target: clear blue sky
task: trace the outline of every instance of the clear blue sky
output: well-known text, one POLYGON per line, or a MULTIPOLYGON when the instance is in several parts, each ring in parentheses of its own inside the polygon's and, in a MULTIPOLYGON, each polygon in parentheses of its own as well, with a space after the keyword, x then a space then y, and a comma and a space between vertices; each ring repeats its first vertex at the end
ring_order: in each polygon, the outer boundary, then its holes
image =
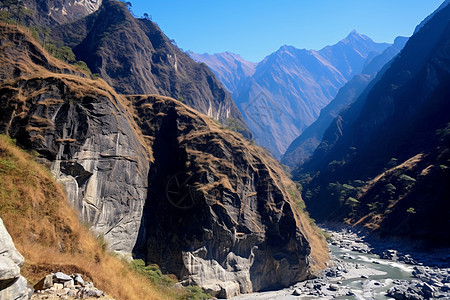
POLYGON ((353 29, 370 37, 377 42, 392 42, 397 35, 410 36, 416 25, 439 6, 444 0, 190 0, 131 0, 133 13, 138 16, 148 13, 170 39, 174 39, 180 48, 200 53, 215 53, 229 51, 240 54, 244 59, 257 62, 283 45, 292 45, 298 48, 319 49, 326 45, 335 43, 343 38, 353 29))

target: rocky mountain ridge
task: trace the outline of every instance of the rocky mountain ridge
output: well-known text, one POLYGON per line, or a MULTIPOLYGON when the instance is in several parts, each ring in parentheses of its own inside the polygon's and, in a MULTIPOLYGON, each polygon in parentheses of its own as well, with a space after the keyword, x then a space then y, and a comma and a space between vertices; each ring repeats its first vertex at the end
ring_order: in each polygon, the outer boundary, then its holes
POLYGON ((24 0, 21 1, 25 8, 26 8, 33 12, 32 14, 28 14, 26 18, 28 18, 27 23, 33 23, 37 25, 53 26, 57 24, 61 24, 75 21, 92 13, 98 10, 102 3, 102 0, 50 0, 44 1, 24 0))
POLYGON ((232 95, 237 92, 238 86, 241 81, 248 77, 250 77, 254 74, 257 63, 250 62, 243 59, 240 55, 229 52, 218 53, 211 55, 206 53, 202 54, 198 54, 193 52, 188 52, 188 55, 198 62, 203 62, 213 71, 217 78, 232 95))
POLYGON ((125 3, 114 0, 105 0, 96 12, 73 23, 65 24, 53 28, 52 33, 53 39, 62 41, 73 49, 77 59, 86 62, 92 72, 98 74, 119 93, 126 94, 156 94, 172 97, 217 120, 223 124, 236 124, 235 128, 247 137, 251 136, 250 132, 233 100, 229 94, 206 66, 195 62, 186 54, 179 49, 160 29, 155 23, 148 19, 138 19, 132 16, 128 10, 125 3))
POLYGON ((129 96, 136 110, 136 120, 146 135, 154 136, 153 149, 154 160, 149 173, 149 192, 141 228, 142 245, 138 242, 134 252, 144 254, 147 260, 158 264, 165 270, 175 274, 188 282, 193 282, 222 297, 283 286, 288 286, 294 282, 308 277, 304 258, 317 251, 302 231, 311 231, 308 221, 296 217, 295 200, 295 189, 277 163, 260 149, 239 138, 235 133, 218 128, 214 122, 171 100, 153 96, 129 96), (290 199, 289 203, 282 199, 290 199), (165 198, 170 201, 160 201, 165 198))

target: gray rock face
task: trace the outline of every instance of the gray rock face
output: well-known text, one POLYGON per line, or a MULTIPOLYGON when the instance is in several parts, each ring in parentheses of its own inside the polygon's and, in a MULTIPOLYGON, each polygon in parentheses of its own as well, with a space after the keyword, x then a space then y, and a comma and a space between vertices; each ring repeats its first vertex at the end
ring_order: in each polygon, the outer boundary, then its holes
POLYGON ((0 101, 5 112, 4 116, 10 120, 9 134, 21 144, 36 149, 51 165, 51 170, 57 180, 65 185, 69 201, 78 211, 82 220, 90 224, 97 233, 103 234, 112 250, 130 252, 135 242, 140 223, 141 215, 146 195, 148 162, 146 153, 124 109, 114 94, 98 90, 91 94, 77 91, 77 84, 83 84, 79 81, 62 80, 51 76, 46 78, 28 80, 16 82, 17 90, 11 90, 3 95, 0 101), (16 99, 23 96, 27 102, 17 102, 15 108, 4 104, 6 99, 16 99), (16 115, 15 111, 25 111, 20 117, 16 115), (36 93, 35 86, 40 87, 36 93))
POLYGON ((136 96, 131 99, 137 110, 138 118, 145 134, 155 137, 153 145, 155 159, 149 173, 149 189, 148 198, 144 211, 141 233, 135 252, 144 257, 148 263, 157 263, 163 270, 177 275, 187 283, 196 283, 217 297, 229 297, 239 294, 273 288, 286 287, 309 276, 309 256, 313 247, 308 239, 308 233, 299 227, 298 219, 288 196, 287 187, 280 183, 288 184, 288 180, 275 160, 238 138, 231 132, 222 130, 211 120, 170 99, 136 96))
POLYGON ((30 298, 30 294, 32 293, 28 287, 27 282, 27 280, 22 276, 17 277, 19 278, 15 278, 9 283, 5 285, 7 286, 1 286, 0 295, 0 300, 23 300, 28 299, 30 298))
POLYGON ((0 281, 3 281, 8 280, 12 278, 16 278, 20 276, 20 267, 13 262, 10 258, 4 256, 0 256, 0 281))
POLYGON ((56 272, 54 276, 55 281, 58 282, 64 282, 72 280, 72 279, 73 278, 68 275, 61 272, 56 272))
POLYGON ((102 4, 102 0, 48 0, 44 1, 28 0, 23 1, 27 8, 34 11, 36 13, 31 18, 39 23, 49 25, 60 24, 68 22, 72 22, 91 13, 92 13, 99 9, 100 5, 102 4))
POLYGON ((12 240, 3 223, 2 219, 0 219, 0 300, 11 300, 28 299, 29 293, 30 292, 28 288, 26 279, 20 275, 20 266, 22 266, 24 262, 24 258, 16 249, 12 240))
POLYGON ((6 257, 10 259, 15 265, 22 266, 24 262, 24 258, 23 257, 20 253, 15 247, 13 241, 11 237, 7 231, 1 218, 0 220, 0 256, 6 257))

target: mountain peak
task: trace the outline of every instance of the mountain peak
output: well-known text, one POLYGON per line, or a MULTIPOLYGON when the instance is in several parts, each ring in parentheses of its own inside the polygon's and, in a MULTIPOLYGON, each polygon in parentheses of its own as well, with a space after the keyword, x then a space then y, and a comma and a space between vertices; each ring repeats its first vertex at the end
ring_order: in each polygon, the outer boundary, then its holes
POLYGON ((361 34, 355 30, 352 30, 347 36, 344 40, 344 41, 347 40, 357 41, 364 40, 370 40, 370 38, 365 35, 361 34))
POLYGON ((295 47, 289 45, 285 44, 286 45, 282 45, 279 49, 279 51, 288 51, 292 49, 293 48, 295 47))
POLYGON ((286 45, 286 44, 282 46, 274 53, 280 53, 278 54, 287 53, 292 53, 300 49, 293 47, 295 46, 290 45, 286 45))

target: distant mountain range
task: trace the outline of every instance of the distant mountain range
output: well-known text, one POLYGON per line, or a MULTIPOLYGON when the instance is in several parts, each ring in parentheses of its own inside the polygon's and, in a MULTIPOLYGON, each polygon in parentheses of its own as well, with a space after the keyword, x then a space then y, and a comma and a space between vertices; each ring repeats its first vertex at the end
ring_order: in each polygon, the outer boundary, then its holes
POLYGON ((233 94, 237 92, 237 89, 240 82, 245 79, 252 76, 255 72, 257 63, 249 62, 243 59, 240 55, 229 52, 225 52, 211 55, 212 54, 199 54, 189 51, 191 52, 186 53, 196 61, 205 63, 213 71, 217 78, 230 93, 233 94))
POLYGON ((258 64, 253 72, 251 66, 238 56, 233 54, 200 55, 189 53, 195 59, 205 62, 217 76, 233 93, 233 97, 252 133, 256 142, 270 151, 276 158, 280 158, 292 141, 300 135, 302 131, 318 117, 320 110, 334 98, 341 87, 355 75, 360 73, 369 61, 391 45, 384 43, 377 43, 353 30, 346 38, 334 45, 326 47, 318 51, 312 50, 300 49, 290 46, 283 46, 277 51, 268 56, 258 64), (242 76, 246 72, 241 72, 233 77, 229 73, 236 73, 236 65, 250 66, 245 70, 252 76, 242 76), (233 57, 238 63, 231 64, 223 57, 233 57))
POLYGON ((399 37, 395 39, 394 44, 386 49, 380 54, 374 57, 370 62, 365 65, 361 74, 356 75, 341 88, 336 96, 326 107, 322 109, 317 120, 313 123, 298 137, 293 141, 282 158, 281 162, 292 169, 296 168, 308 159, 313 153, 322 139, 325 131, 329 126, 335 117, 346 107, 352 103, 358 98, 380 69, 399 53, 409 39, 405 37, 399 37))

